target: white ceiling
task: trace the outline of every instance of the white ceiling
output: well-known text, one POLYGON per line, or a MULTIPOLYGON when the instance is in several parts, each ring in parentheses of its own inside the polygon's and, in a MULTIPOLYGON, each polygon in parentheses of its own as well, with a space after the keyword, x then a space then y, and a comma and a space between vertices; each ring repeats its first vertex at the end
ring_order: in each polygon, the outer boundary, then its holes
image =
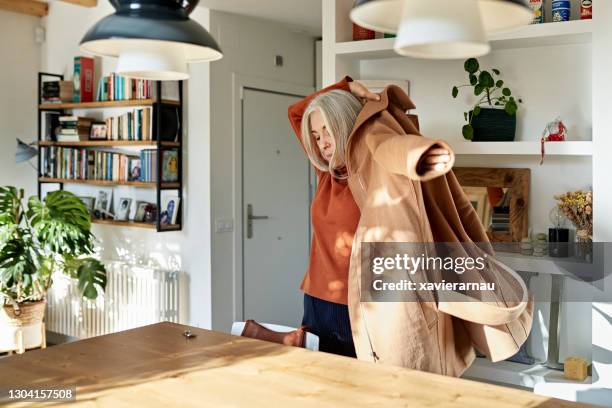
POLYGON ((297 31, 305 32, 314 36, 321 36, 321 15, 322 0, 201 0, 199 5, 211 9, 267 19, 283 23, 297 31))

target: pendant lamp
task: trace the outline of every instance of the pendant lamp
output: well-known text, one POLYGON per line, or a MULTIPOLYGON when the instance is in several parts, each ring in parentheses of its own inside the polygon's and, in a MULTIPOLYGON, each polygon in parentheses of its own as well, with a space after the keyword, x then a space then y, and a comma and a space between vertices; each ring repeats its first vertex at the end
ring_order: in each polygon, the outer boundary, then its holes
POLYGON ((481 56, 486 54, 491 50, 481 23, 481 18, 477 2, 473 0, 440 0, 414 1, 410 0, 405 2, 402 13, 402 17, 393 49, 399 54, 416 58, 441 59, 462 59, 481 56))
MULTIPOLYGON (((404 0, 357 0, 355 6, 350 13, 350 17, 353 22, 362 27, 376 31, 388 33, 397 33, 400 25, 404 3, 414 5, 418 1, 404 0)), ((478 3, 481 15, 483 28, 486 33, 493 33, 510 29, 529 24, 533 17, 532 12, 525 0, 472 0, 478 3)), ((455 0, 446 0, 444 7, 451 7, 455 0)), ((456 16, 473 12, 467 10, 456 16)), ((420 2, 426 3, 430 0, 421 0, 420 2)))
POLYGON ((87 32, 81 41, 80 48, 83 52, 99 56, 118 58, 116 72, 127 77, 155 80, 182 80, 188 78, 187 63, 219 60, 223 55, 217 43, 205 28, 188 17, 200 0, 109 0, 117 12, 102 19, 87 32))

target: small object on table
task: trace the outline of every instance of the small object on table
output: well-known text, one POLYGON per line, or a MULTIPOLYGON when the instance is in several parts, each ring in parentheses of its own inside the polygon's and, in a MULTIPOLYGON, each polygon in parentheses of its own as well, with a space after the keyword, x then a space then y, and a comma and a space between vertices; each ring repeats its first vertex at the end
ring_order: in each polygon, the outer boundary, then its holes
POLYGON ((522 255, 529 255, 527 256, 533 255, 533 245, 530 239, 526 237, 522 239, 520 244, 521 252, 522 255))
POLYGON ((533 242, 533 255, 536 256, 543 256, 547 255, 547 249, 548 243, 547 239, 546 234, 542 233, 537 233, 533 242))
POLYGON ((539 24, 544 23, 545 18, 544 17, 544 0, 529 0, 529 6, 531 9, 533 13, 533 19, 531 23, 532 24, 539 24))
POLYGON ((540 165, 543 164, 545 152, 545 142, 550 142, 565 141, 567 129, 560 118, 556 118, 555 120, 547 124, 543 132, 541 140, 541 160, 540 165))
POLYGON ((583 20, 588 19, 592 19, 592 0, 581 0, 581 19, 583 20))
POLYGON ((184 332, 183 331, 183 336, 189 339, 197 337, 197 335, 192 332, 190 331, 192 330, 188 330, 184 332))
POLYGON ((564 376, 566 379, 578 381, 583 381, 587 378, 588 374, 588 363, 585 359, 578 357, 566 357, 564 364, 564 376))
POLYGON ((558 205, 555 205, 549 214, 549 218, 554 227, 549 229, 548 237, 549 241, 549 255, 552 257, 556 257, 560 258, 569 256, 569 229, 565 227, 565 217, 558 205))

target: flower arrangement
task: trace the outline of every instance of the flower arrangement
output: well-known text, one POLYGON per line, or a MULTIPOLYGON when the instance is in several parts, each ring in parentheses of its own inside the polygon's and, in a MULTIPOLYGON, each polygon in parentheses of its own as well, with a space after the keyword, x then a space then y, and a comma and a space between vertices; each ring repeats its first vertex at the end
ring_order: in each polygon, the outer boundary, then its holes
POLYGON ((573 223, 576 228, 578 237, 582 239, 592 240, 593 228, 593 210, 592 191, 584 191, 580 190, 573 192, 569 192, 553 197, 558 201, 557 206, 568 219, 573 223))

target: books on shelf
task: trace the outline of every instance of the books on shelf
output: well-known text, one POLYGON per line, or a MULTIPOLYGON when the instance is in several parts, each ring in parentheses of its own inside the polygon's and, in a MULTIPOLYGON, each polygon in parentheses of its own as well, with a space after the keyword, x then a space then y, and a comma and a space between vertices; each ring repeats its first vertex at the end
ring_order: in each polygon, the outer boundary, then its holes
POLYGON ((92 102, 94 95, 94 59, 89 57, 77 56, 74 59, 73 88, 73 95, 72 102, 92 102))
POLYGON ((146 182, 157 182, 157 149, 144 149, 140 151, 141 174, 141 181, 146 182))
POLYGON ((153 112, 151 107, 142 107, 118 116, 108 118, 105 120, 107 132, 107 138, 110 140, 152 140, 152 133, 153 112))
POLYGON ((103 77, 99 80, 96 96, 96 101, 132 100, 137 99, 147 99, 151 98, 151 81, 142 79, 127 78, 113 73, 111 75, 103 77))
POLYGON ((41 127, 41 140, 48 141, 56 141, 56 134, 59 130, 59 124, 60 112, 56 111, 42 111, 40 119, 41 127))
POLYGON ((69 142, 84 141, 89 139, 90 130, 92 125, 96 120, 92 118, 73 116, 59 116, 59 122, 60 126, 56 136, 57 142, 69 142))
POLYGON ((140 162, 139 156, 100 150, 71 148, 53 146, 41 148, 42 162, 41 176, 60 179, 79 180, 98 180, 119 182, 136 181, 144 181, 139 173, 137 178, 133 178, 134 162, 140 162))
POLYGON ((66 81, 54 80, 52 81, 46 81, 42 82, 41 97, 41 103, 54 103, 71 102, 73 98, 73 81, 66 81))

